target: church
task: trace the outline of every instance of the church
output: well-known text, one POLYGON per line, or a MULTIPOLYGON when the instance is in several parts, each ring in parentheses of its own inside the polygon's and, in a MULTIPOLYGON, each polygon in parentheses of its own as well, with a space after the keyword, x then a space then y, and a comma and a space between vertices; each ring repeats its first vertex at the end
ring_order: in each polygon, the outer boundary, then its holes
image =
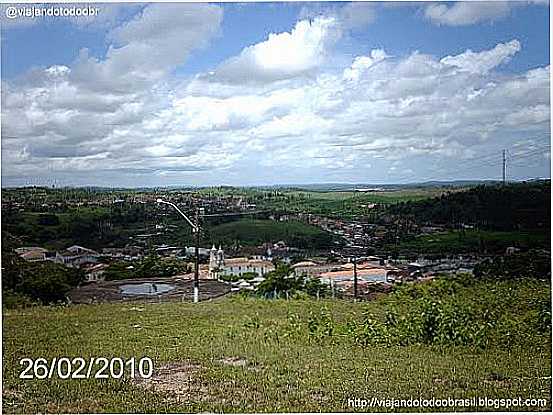
POLYGON ((261 277, 265 276, 268 273, 275 270, 275 267, 271 261, 263 259, 250 259, 245 257, 233 258, 226 258, 223 250, 220 245, 218 251, 214 245, 210 251, 209 270, 209 277, 212 279, 218 279, 223 276, 235 275, 240 276, 247 273, 254 273, 261 277))

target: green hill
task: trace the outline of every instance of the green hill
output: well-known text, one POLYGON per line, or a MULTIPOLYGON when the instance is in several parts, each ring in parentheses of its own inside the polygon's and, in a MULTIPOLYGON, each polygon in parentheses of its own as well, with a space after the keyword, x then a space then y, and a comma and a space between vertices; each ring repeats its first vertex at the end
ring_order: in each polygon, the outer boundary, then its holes
POLYGON ((283 222, 270 220, 252 219, 241 219, 241 220, 225 223, 208 228, 209 237, 213 243, 227 245, 238 242, 244 245, 258 245, 265 242, 273 242, 284 241, 287 245, 299 248, 326 248, 332 246, 334 239, 332 235, 316 227, 296 221, 285 221, 283 222))
POLYGON ((551 213, 550 201, 551 195, 551 181, 539 181, 541 182, 515 183, 504 185, 481 185, 465 191, 445 194, 431 199, 399 203, 388 208, 390 213, 414 218, 419 223, 429 222, 450 225, 454 225, 462 223, 475 225, 483 229, 496 230, 545 229, 549 228, 551 213))

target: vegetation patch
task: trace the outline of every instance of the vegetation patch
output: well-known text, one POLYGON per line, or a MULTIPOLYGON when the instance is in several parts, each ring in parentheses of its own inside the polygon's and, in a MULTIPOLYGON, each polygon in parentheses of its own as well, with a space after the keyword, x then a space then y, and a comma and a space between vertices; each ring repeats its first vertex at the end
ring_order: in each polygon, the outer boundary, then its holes
MULTIPOLYGON (((538 316, 550 297, 551 283, 538 279, 499 280, 461 277, 454 279, 441 279, 428 283, 402 286, 393 293, 368 303, 321 299, 273 300, 237 296, 198 304, 189 303, 80 305, 71 307, 43 306, 4 311, 4 412, 38 412, 348 412, 347 398, 379 395, 380 399, 432 398, 483 396, 502 398, 517 396, 547 399, 547 407, 529 409, 551 410, 551 325, 540 331, 538 316), (153 379, 143 384, 119 380, 77 380, 25 381, 19 378, 21 357, 51 358, 60 356, 151 357, 155 367, 153 379), (473 328, 482 328, 481 335, 473 337, 473 328)), ((448 410, 483 410, 463 407, 448 410)))

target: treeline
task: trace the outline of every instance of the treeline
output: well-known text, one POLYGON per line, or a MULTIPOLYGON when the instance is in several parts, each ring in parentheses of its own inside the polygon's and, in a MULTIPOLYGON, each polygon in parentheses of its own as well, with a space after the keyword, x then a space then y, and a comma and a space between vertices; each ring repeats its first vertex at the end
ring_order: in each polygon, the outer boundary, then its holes
POLYGON ((115 205, 109 208, 73 208, 66 213, 8 212, 2 216, 2 227, 11 234, 21 237, 24 243, 28 245, 45 245, 59 249, 75 244, 97 249, 108 246, 120 246, 128 243, 128 238, 136 228, 146 228, 157 220, 156 213, 151 207, 147 208, 140 204, 128 204, 123 206, 115 205))
POLYGON ((388 208, 389 214, 412 218, 419 224, 431 223, 454 227, 464 224, 473 225, 481 229, 494 230, 511 230, 549 228, 551 211, 550 207, 551 187, 550 181, 540 181, 497 185, 480 185, 464 192, 447 193, 439 197, 425 200, 398 203, 388 208))

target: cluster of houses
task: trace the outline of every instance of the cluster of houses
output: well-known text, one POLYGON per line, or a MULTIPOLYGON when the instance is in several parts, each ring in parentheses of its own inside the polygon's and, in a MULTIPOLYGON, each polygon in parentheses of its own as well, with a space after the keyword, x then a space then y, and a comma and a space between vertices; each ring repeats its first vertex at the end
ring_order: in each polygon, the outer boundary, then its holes
MULTIPOLYGON (((301 275, 317 279, 338 290, 347 290, 353 286, 355 278, 359 286, 375 284, 391 284, 397 281, 410 281, 422 276, 423 266, 417 263, 412 263, 399 266, 377 257, 368 257, 357 263, 350 262, 340 263, 317 262, 311 260, 295 263, 291 267, 296 277, 301 275)), ((260 283, 264 281, 267 274, 275 269, 271 256, 271 250, 267 249, 267 256, 258 255, 250 257, 226 258, 225 253, 221 246, 217 249, 214 245, 210 251, 208 275, 210 279, 225 280, 232 276, 234 289, 244 289, 249 290, 253 289, 260 283), (245 278, 247 274, 249 278, 245 278)))
POLYGON ((15 251, 21 258, 31 262, 44 261, 51 261, 72 268, 77 268, 82 269, 85 273, 86 281, 92 282, 104 280, 103 274, 109 265, 100 261, 103 260, 123 260, 130 261, 139 259, 143 257, 143 249, 139 247, 111 248, 104 248, 101 252, 78 245, 74 245, 60 251, 50 251, 44 248, 33 246, 16 248, 15 251))
POLYGON ((50 251, 41 247, 26 247, 16 248, 15 251, 21 258, 31 262, 44 261, 52 261, 71 268, 79 268, 84 270, 87 281, 97 281, 103 279, 102 275, 108 265, 99 262, 101 254, 94 250, 77 245, 73 245, 62 251, 50 251))
MULTIPOLYGON (((368 256, 353 262, 331 262, 319 259, 305 260, 292 264, 291 268, 296 276, 301 275, 317 279, 334 289, 342 291, 351 290, 356 279, 358 287, 388 286, 396 282, 409 281, 428 277, 435 273, 466 271, 470 271, 480 258, 465 257, 454 260, 443 260, 411 262, 403 261, 392 261, 374 256, 368 256)), ((230 281, 233 290, 252 290, 265 280, 267 274, 275 270, 274 256, 289 263, 293 251, 284 242, 268 243, 261 246, 252 255, 228 258, 220 245, 218 249, 214 246, 210 249, 200 248, 200 255, 210 258, 208 264, 200 266, 200 278, 230 281)), ((121 248, 104 248, 101 253, 91 249, 77 245, 73 245, 64 250, 52 252, 40 247, 22 247, 15 250, 20 257, 28 261, 51 261, 70 267, 84 269, 86 280, 91 282, 103 280, 105 271, 108 266, 105 262, 138 260, 144 257, 144 248, 133 246, 121 248)), ((158 254, 180 258, 184 258, 188 255, 194 255, 194 248, 163 245, 155 249, 158 254)))
POLYGON ((368 257, 354 264, 353 262, 339 263, 319 263, 312 261, 305 261, 294 264, 292 267, 296 275, 304 275, 314 278, 318 278, 322 282, 339 289, 346 290, 353 286, 355 279, 359 285, 383 284, 388 284, 398 281, 403 281, 416 278, 418 270, 416 266, 406 267, 398 267, 378 257, 368 257))

